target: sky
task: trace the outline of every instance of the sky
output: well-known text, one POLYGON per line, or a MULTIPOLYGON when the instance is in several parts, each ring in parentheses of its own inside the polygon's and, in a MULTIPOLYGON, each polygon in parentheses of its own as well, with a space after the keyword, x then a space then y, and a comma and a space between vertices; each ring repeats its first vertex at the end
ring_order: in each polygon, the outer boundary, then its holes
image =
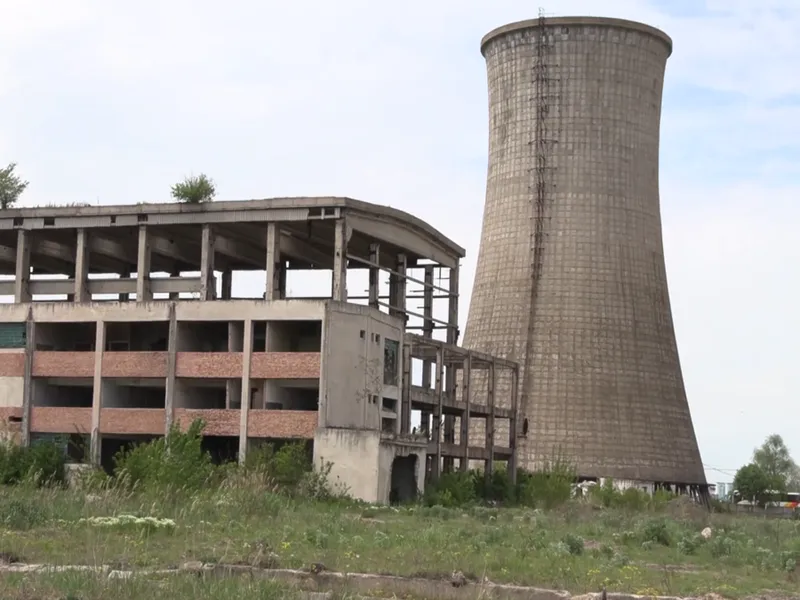
MULTIPOLYGON (((187 175, 205 172, 215 179, 220 199, 337 194, 402 209, 423 218, 467 249, 461 280, 462 327, 466 316, 478 247, 486 182, 488 119, 485 64, 478 48, 481 37, 499 24, 538 16, 537 4, 520 0, 407 0, 401 4, 361 0, 270 0, 188 1, 0 0, 0 164, 17 161, 19 174, 31 182, 22 205, 73 203, 114 204, 169 200, 169 186, 187 175)), ((728 481, 768 434, 780 433, 800 461, 800 371, 797 367, 800 320, 795 302, 800 289, 800 249, 794 239, 800 222, 800 40, 800 4, 795 0, 541 0, 545 14, 618 17, 642 21, 665 30, 675 42, 667 68, 662 118, 661 195, 666 261, 680 355, 695 427, 710 482, 728 481)))

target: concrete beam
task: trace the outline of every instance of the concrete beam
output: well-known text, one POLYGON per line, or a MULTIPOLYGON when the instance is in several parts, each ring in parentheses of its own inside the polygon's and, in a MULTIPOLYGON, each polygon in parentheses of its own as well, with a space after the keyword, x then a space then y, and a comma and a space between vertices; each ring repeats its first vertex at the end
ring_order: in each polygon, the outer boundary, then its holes
MULTIPOLYGON (((66 265, 64 273, 69 273, 74 269, 76 248, 74 245, 53 240, 36 240, 32 247, 33 254, 62 262, 66 265)), ((90 240, 90 251, 97 254, 94 262, 99 272, 112 273, 133 271, 132 262, 129 255, 122 257, 111 257, 104 253, 95 251, 90 240)))
MULTIPOLYGON (((160 294, 197 293, 201 290, 201 277, 180 277, 178 278, 157 278, 150 281, 151 290, 153 294, 160 294)), ((87 283, 87 299, 94 295, 117 294, 130 294, 136 291, 136 280, 132 278, 115 278, 111 279, 90 279, 87 283)), ((30 280, 29 288, 32 295, 64 295, 73 293, 76 287, 75 279, 63 279, 59 280, 30 280)), ((16 281, 1 281, 0 286, 0 295, 13 295, 16 281)))
POLYGON ((245 242, 237 241, 215 232, 215 251, 220 254, 239 261, 248 263, 260 269, 265 268, 265 258, 263 252, 256 247, 245 242))
POLYGON ((287 232, 282 232, 280 239, 280 245, 281 253, 308 263, 317 268, 324 269, 333 269, 334 258, 324 251, 312 244, 287 232))
MULTIPOLYGON (((152 227, 148 227, 147 241, 150 249, 151 259, 151 272, 154 255, 190 266, 190 270, 197 270, 199 261, 199 255, 188 251, 178 243, 159 235, 158 230, 152 227)), ((126 241, 120 243, 119 239, 113 240, 101 235, 94 235, 91 247, 92 252, 120 260, 124 259, 129 261, 135 251, 138 259, 139 229, 137 233, 135 239, 131 239, 128 235, 123 236, 126 241)))

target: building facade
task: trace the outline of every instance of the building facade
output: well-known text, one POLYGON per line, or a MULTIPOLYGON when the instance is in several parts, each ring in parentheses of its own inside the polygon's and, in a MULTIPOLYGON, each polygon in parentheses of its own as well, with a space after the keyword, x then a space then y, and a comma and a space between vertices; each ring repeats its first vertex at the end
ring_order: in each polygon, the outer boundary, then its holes
MULTIPOLYGON (((495 402, 496 389, 486 386, 483 402, 458 401, 454 387, 456 371, 516 372, 517 364, 457 347, 458 265, 465 251, 426 224, 403 212, 341 198, 294 198, 189 206, 176 204, 7 210, 0 214, 0 294, 9 301, 0 305, 0 411, 6 436, 27 444, 44 435, 70 435, 78 458, 110 468, 113 455, 125 445, 163 435, 174 425, 184 428, 198 418, 206 423, 204 444, 217 459, 243 460, 252 444, 267 440, 313 440, 315 462, 331 463, 331 477, 356 497, 373 503, 406 498, 423 489, 426 478, 470 460, 482 460, 490 472, 495 458, 513 464, 515 435, 502 445, 483 437, 476 446, 464 435, 457 445, 444 429, 445 421, 467 427, 471 419, 516 422, 511 410, 495 402), (286 283, 290 271, 329 271, 331 295, 317 298, 288 298, 286 283), (234 297, 232 280, 240 271, 265 274, 258 298, 234 297), (347 294, 348 273, 363 272, 369 285, 366 296, 347 294), (436 273, 446 272, 448 287, 434 284, 436 273), (410 301, 423 303, 421 314, 408 309, 410 301), (381 293, 381 276, 388 273, 388 293, 381 293), (440 299, 446 319, 434 317, 440 299)), ((508 408, 516 399, 503 399, 508 408)))

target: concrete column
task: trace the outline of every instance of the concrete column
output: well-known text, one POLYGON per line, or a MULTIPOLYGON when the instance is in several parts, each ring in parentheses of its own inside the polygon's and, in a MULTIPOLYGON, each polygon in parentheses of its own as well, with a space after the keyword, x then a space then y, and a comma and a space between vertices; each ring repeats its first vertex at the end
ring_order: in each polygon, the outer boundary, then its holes
MULTIPOLYGON (((428 338, 432 338, 433 332, 433 282, 434 276, 433 265, 426 265, 424 269, 423 310, 423 325, 422 336, 428 338)), ((430 389, 431 385, 431 370, 432 362, 428 360, 423 361, 422 386, 425 389, 430 389)), ((429 433, 430 427, 430 413, 427 411, 421 411, 421 428, 425 433, 429 433)))
POLYGON ((472 360, 472 356, 468 355, 464 360, 463 364, 462 379, 462 392, 464 407, 464 412, 461 418, 460 440, 461 448, 460 470, 464 472, 468 471, 469 459, 469 442, 470 420, 470 383, 472 360))
POLYGON ((36 346, 35 341, 36 329, 32 314, 32 309, 29 308, 26 323, 26 338, 23 383, 23 401, 21 441, 23 446, 29 446, 31 435, 31 418, 34 395, 34 384, 32 376, 32 370, 34 354, 36 346))
POLYGON ((89 261, 89 235, 86 229, 82 228, 77 230, 76 256, 74 301, 80 303, 91 301, 91 297, 88 287, 89 261))
POLYGON ((346 276, 347 272, 346 268, 347 262, 347 226, 345 218, 339 218, 335 224, 335 239, 334 262, 332 284, 332 298, 334 301, 347 302, 346 276))
POLYGON ((487 409, 488 415, 486 419, 485 439, 485 443, 487 454, 487 458, 485 462, 485 475, 487 483, 491 481, 494 464, 494 442, 495 420, 496 374, 494 362, 488 366, 487 375, 488 373, 487 381, 488 385, 487 394, 487 409))
POLYGON ((459 266, 450 269, 449 280, 448 324, 447 335, 447 343, 457 345, 459 337, 458 324, 459 310, 458 312, 459 296, 459 266))
POLYGON ((267 249, 266 254, 266 280, 265 299, 269 301, 284 298, 285 296, 285 272, 281 255, 280 246, 280 230, 276 223, 270 221, 267 225, 266 245, 267 249))
POLYGON ((210 224, 205 224, 202 229, 201 262, 201 273, 200 271, 201 285, 200 300, 213 300, 215 295, 215 286, 214 277, 215 263, 214 234, 210 224))
POLYGON ((437 348, 435 367, 436 374, 435 381, 435 398, 437 403, 434 409, 433 420, 433 440, 435 447, 435 453, 431 467, 431 476, 434 481, 438 480, 441 470, 442 449, 441 420, 443 409, 443 385, 444 353, 442 348, 437 348))
MULTIPOLYGON (((130 301, 130 293, 119 293, 118 298, 119 302, 125 302, 130 301)), ((131 274, 127 272, 119 272, 118 275, 120 279, 128 279, 131 274)))
POLYGON ((404 343, 401 338, 402 364, 401 399, 401 434, 408 434, 411 429, 411 408, 410 387, 412 383, 411 378, 411 369, 412 361, 410 344, 404 343))
POLYGON ((17 234, 16 263, 15 276, 15 303, 31 302, 32 298, 30 291, 31 263, 31 234, 28 230, 18 229, 17 234))
POLYGON ((509 444, 511 451, 511 458, 508 464, 509 475, 512 483, 516 483, 517 477, 518 456, 517 455, 517 434, 518 420, 517 415, 518 407, 519 385, 519 372, 517 368, 512 371, 511 408, 512 414, 509 425, 509 444))
MULTIPOLYGON (((177 292, 170 292, 169 295, 169 299, 172 300, 179 300, 181 295, 177 292)), ((177 270, 172 270, 170 273, 170 278, 180 278, 180 272, 177 270)))
MULTIPOLYGON (((448 344, 456 345, 458 341, 458 305, 459 283, 459 270, 457 266, 450 269, 449 278, 448 311, 448 319, 446 340, 448 344)), ((446 381, 445 386, 447 395, 451 398, 455 400, 456 390, 456 377, 455 369, 448 365, 446 376, 446 381)), ((449 415, 445 417, 445 443, 455 443, 455 415, 449 415)), ((445 471, 450 472, 454 465, 454 458, 448 457, 445 461, 445 471)))
POLYGON ((397 307, 396 315, 407 324, 408 318, 406 312, 406 299, 407 283, 406 278, 407 262, 407 258, 405 254, 398 254, 396 264, 397 278, 395 296, 395 304, 397 307))
POLYGON ((247 319, 244 324, 241 390, 240 425, 239 454, 239 462, 243 463, 246 457, 248 442, 248 422, 250 403, 250 394, 251 386, 250 379, 251 363, 253 347, 253 323, 251 319, 247 319))
MULTIPOLYGON (((228 352, 243 352, 244 345, 243 340, 244 331, 239 322, 228 322, 228 352)), ((239 403, 241 396, 241 380, 231 379, 226 381, 226 409, 232 409, 239 403)))
POLYGON ((379 244, 375 243, 370 244, 370 262, 372 263, 369 268, 369 296, 368 305, 373 308, 380 309, 379 298, 380 267, 378 266, 380 257, 379 254, 379 244))
POLYGON ((178 341, 178 336, 175 304, 171 303, 169 313, 168 340, 168 365, 167 376, 165 386, 165 435, 169 433, 174 421, 174 402, 176 387, 176 365, 178 341))
POLYGON ((151 250, 149 242, 149 232, 147 226, 143 224, 139 226, 138 235, 137 274, 137 279, 136 294, 137 302, 148 302, 152 301, 152 296, 150 280, 151 266, 151 250))
POLYGON ((94 367, 91 423, 90 460, 93 465, 101 465, 101 444, 102 438, 100 430, 102 403, 102 391, 103 387, 102 372, 102 362, 105 349, 106 335, 105 321, 97 321, 96 328, 94 367))
POLYGON ((221 299, 226 300, 230 300, 232 297, 232 274, 233 274, 231 270, 226 270, 222 272, 221 291, 221 299))

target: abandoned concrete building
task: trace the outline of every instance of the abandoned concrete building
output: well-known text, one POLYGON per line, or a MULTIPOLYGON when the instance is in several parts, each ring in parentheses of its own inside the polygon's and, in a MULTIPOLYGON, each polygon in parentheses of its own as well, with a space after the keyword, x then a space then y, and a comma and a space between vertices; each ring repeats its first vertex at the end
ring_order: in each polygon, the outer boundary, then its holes
POLYGON ((175 423, 184 427, 199 417, 206 422, 204 444, 218 460, 243 460, 249 448, 262 441, 309 440, 315 461, 332 463, 331 477, 357 498, 372 502, 407 499, 442 472, 481 461, 488 473, 499 460, 515 473, 518 364, 458 346, 458 278, 463 249, 429 225, 402 211, 344 198, 285 198, 190 205, 177 204, 19 209, 0 211, 0 344, 0 424, 6 434, 25 444, 56 433, 83 441, 69 446, 77 459, 109 467, 116 451, 124 445, 161 436, 175 423), (311 270, 330 273, 330 292, 325 298, 289 297, 286 277, 311 270), (243 273, 261 283, 251 297, 234 297, 232 281, 243 273), (367 283, 361 295, 348 290, 348 280, 363 273, 367 283), (482 390, 470 389, 470 372, 484 371, 482 390), (482 439, 472 439, 470 423, 484 422, 482 439), (497 388, 511 390, 508 397, 496 397, 497 388), (494 431, 509 432, 499 441, 494 431))

